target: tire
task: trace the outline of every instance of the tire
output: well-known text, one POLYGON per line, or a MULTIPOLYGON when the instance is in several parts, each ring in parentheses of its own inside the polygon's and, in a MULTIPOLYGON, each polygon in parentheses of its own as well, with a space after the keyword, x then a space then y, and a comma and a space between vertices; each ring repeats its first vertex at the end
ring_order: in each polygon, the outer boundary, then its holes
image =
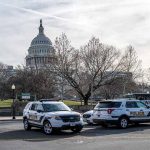
POLYGON ((129 123, 129 119, 126 117, 121 117, 119 120, 119 127, 123 129, 127 128, 129 123))
POLYGON ((31 130, 31 125, 29 123, 27 118, 25 118, 23 122, 24 124, 24 128, 26 131, 31 130))
POLYGON ((75 133, 79 133, 82 129, 84 127, 77 127, 70 129, 75 133))
POLYGON ((45 121, 43 125, 43 130, 46 135, 48 135, 52 134, 53 130, 51 123, 49 121, 45 121))

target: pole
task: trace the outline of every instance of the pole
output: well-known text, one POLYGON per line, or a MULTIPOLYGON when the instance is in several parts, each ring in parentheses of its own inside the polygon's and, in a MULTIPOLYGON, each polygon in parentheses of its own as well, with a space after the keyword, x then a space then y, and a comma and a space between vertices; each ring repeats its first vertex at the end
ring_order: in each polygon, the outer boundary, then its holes
POLYGON ((91 90, 91 104, 92 106, 93 96, 93 81, 92 79, 91 90))
POLYGON ((64 86, 63 77, 62 77, 61 90, 61 100, 63 103, 64 91, 64 86))
POLYGON ((36 95, 35 93, 34 100, 35 102, 37 100, 36 95))
POLYGON ((12 115, 13 115, 12 119, 16 119, 15 116, 15 108, 14 97, 15 99, 14 94, 14 88, 13 90, 13 108, 12 115))

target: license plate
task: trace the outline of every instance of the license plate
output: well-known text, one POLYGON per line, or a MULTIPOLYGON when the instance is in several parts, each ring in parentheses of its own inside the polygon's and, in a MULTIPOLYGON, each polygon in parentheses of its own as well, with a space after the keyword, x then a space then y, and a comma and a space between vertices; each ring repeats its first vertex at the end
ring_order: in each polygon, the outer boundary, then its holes
POLYGON ((75 126, 75 123, 70 123, 70 127, 71 125, 72 127, 75 126))
POLYGON ((130 115, 133 116, 144 116, 144 112, 130 112, 130 115))

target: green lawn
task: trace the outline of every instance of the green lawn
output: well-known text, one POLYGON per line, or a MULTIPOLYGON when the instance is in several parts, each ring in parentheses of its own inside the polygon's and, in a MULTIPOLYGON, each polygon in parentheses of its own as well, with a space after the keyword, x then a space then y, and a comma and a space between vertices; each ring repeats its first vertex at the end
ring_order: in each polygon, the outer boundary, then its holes
MULTIPOLYGON (((0 107, 11 107, 11 105, 13 101, 14 100, 8 99, 10 100, 0 100, 0 107)), ((69 106, 72 105, 81 105, 81 103, 79 102, 68 100, 64 100, 63 102, 67 105, 69 106)))
POLYGON ((11 107, 11 105, 13 101, 14 100, 8 99, 10 100, 0 100, 0 107, 11 107))
POLYGON ((66 100, 62 101, 67 105, 69 106, 72 105, 81 105, 81 102, 74 101, 68 100, 66 100))

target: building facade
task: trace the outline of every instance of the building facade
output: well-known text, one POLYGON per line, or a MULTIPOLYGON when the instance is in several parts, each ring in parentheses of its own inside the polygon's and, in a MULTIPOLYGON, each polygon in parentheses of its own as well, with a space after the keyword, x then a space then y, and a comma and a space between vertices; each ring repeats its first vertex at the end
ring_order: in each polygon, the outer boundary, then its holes
POLYGON ((55 59, 55 51, 51 41, 44 33, 44 28, 42 24, 42 20, 40 20, 39 32, 37 36, 33 39, 30 46, 28 50, 28 54, 25 59, 26 59, 26 66, 29 67, 33 68, 38 67, 42 67, 46 65, 51 64, 55 59))

